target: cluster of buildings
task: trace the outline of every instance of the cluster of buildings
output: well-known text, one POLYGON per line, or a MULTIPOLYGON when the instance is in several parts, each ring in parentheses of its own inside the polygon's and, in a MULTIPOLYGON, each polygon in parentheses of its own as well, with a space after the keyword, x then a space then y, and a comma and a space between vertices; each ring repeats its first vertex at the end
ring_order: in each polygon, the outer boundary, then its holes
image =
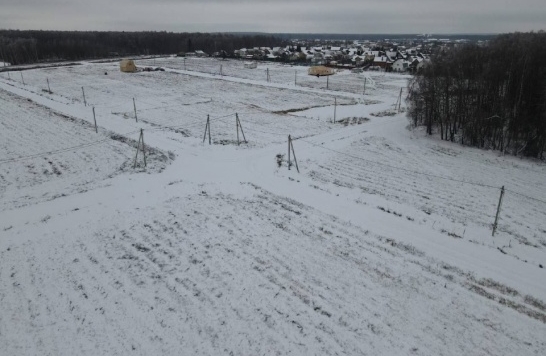
POLYGON ((372 70, 377 70, 403 72, 412 72, 417 71, 429 61, 429 55, 423 53, 416 48, 402 49, 403 48, 383 50, 376 48, 374 49, 360 45, 353 45, 349 47, 324 45, 307 47, 306 46, 266 47, 258 47, 250 49, 245 48, 234 51, 234 57, 251 60, 266 60, 290 62, 305 62, 312 65, 324 65, 334 67, 340 67, 355 68, 362 67, 372 70))
MULTIPOLYGON (((310 46, 295 43, 281 47, 265 47, 243 48, 230 53, 223 52, 215 52, 210 56, 217 57, 241 58, 247 60, 293 62, 304 63, 315 66, 320 65, 332 67, 355 68, 362 68, 370 70, 376 70, 402 72, 416 72, 429 62, 430 55, 418 46, 413 47, 397 46, 387 47, 371 43, 364 44, 355 41, 349 45, 315 44, 310 46)), ((202 51, 195 51, 184 55, 190 57, 207 57, 210 55, 202 51)))
MULTIPOLYGON (((321 66, 351 68, 356 71, 361 69, 414 73, 418 71, 429 63, 431 54, 437 51, 447 51, 470 42, 474 42, 478 45, 487 45, 487 36, 477 36, 458 39, 454 37, 441 39, 433 38, 429 35, 417 35, 409 38, 346 41, 342 40, 302 40, 294 39, 287 41, 287 45, 279 47, 259 47, 238 49, 230 53, 224 51, 212 53, 212 57, 235 58, 256 61, 269 61, 294 62, 316 66, 321 66)), ((202 51, 196 51, 185 55, 189 56, 204 57, 210 56, 202 51)))

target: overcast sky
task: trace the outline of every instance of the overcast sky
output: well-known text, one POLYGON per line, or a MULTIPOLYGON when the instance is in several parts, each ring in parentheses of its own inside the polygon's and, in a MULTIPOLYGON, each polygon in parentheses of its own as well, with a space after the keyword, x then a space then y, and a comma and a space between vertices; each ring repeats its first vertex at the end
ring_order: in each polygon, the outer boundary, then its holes
POLYGON ((542 0, 313 0, 111 0, 0 0, 0 29, 87 30, 112 30, 137 31, 146 30, 182 32, 226 32, 236 31, 256 32, 353 33, 495 33, 546 29, 546 2, 542 0))

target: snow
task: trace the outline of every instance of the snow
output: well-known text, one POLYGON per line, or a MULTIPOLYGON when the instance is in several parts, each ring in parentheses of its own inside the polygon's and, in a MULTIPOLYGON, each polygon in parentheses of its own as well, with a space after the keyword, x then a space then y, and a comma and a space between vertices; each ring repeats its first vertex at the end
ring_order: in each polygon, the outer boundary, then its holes
MULTIPOLYGON (((417 129, 409 130, 405 114, 392 109, 409 76, 384 73, 338 73, 328 79, 306 76, 306 68, 261 62, 256 70, 245 70, 242 62, 189 58, 164 58, 155 60, 166 72, 119 73, 116 63, 82 63, 76 66, 25 70, 25 84, 0 73, 0 198, 0 354, 54 354, 59 355, 168 354, 352 354, 537 355, 546 351, 546 286, 544 280, 546 233, 545 164, 441 141, 417 129), (146 170, 140 155, 137 169, 132 169, 139 129, 143 129, 148 158, 146 170), (291 134, 300 172, 287 169, 287 135, 291 134), (492 238, 491 229, 502 185, 506 187, 497 233, 492 238), (212 146, 202 140, 208 114, 211 122, 212 146), (248 143, 237 144, 236 112, 248 143), (95 107, 99 133, 95 133, 91 106, 95 107), (279 167, 276 155, 284 155, 279 167), (83 105, 82 86, 88 106, 83 105), (138 110, 135 119, 132 98, 138 110)), ((137 66, 151 66, 151 60, 139 60, 137 66)))

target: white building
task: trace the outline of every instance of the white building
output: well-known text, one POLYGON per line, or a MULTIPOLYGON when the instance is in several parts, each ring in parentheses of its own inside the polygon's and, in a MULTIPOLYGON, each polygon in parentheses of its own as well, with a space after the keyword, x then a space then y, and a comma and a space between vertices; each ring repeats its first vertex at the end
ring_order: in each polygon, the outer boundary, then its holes
POLYGON ((392 65, 392 70, 395 72, 403 72, 408 71, 410 63, 410 62, 404 59, 397 59, 392 65))

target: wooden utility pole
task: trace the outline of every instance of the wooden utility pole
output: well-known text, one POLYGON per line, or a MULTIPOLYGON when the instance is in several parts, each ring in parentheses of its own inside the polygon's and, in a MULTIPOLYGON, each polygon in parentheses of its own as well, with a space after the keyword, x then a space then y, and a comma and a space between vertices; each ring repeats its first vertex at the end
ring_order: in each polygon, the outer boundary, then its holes
POLYGON ((395 104, 394 105, 394 109, 398 111, 399 112, 400 112, 401 100, 402 96, 402 92, 403 88, 401 88, 400 91, 399 95, 395 104))
POLYGON ((329 77, 327 74, 326 78, 327 76, 327 89, 329 89, 329 77))
POLYGON ((363 95, 365 95, 366 89, 366 85, 367 79, 365 76, 364 80, 364 84, 363 95))
POLYGON ((24 80, 23 75, 21 70, 20 73, 23 85, 25 85, 25 84, 24 80))
POLYGON ((210 125, 210 117, 211 116, 207 115, 207 120, 206 124, 205 131, 203 139, 203 143, 204 143, 208 132, 209 144, 210 146, 211 142, 210 125))
POLYGON ((239 128, 240 130, 242 135, 245 143, 247 143, 246 137, 245 137, 243 129, 237 113, 236 114, 236 123, 237 135, 237 139, 238 145, 240 145, 239 134, 239 128))
POLYGON ((186 58, 184 58, 184 69, 186 72, 186 58))
POLYGON ((270 82, 270 79, 269 68, 267 68, 266 71, 267 78, 267 82, 270 82))
POLYGON ((142 144, 142 148, 144 159, 144 166, 146 167, 147 165, 146 158, 145 145, 144 140, 143 129, 141 129, 142 144))
POLYGON ((334 111, 333 122, 334 124, 336 120, 337 101, 337 97, 335 97, 334 111))
POLYGON ((289 134, 288 139, 288 170, 290 170, 291 164, 291 137, 289 134))
POLYGON ((84 93, 84 88, 82 85, 82 91, 84 103, 84 106, 87 106, 86 102, 85 91, 84 93))
POLYGON ((289 135, 288 138, 288 170, 290 170, 291 164, 291 152, 295 160, 294 161, 298 172, 299 174, 299 169, 295 153, 293 146, 291 135, 289 135))
POLYGON ((95 107, 93 106, 92 110, 93 114, 94 122, 96 133, 98 133, 97 123, 96 120, 95 111, 95 107))
POLYGON ((49 81, 47 77, 46 79, 48 87, 48 92, 51 94, 52 93, 50 87, 49 81))
POLYGON ((137 113, 135 100, 133 97, 134 112, 136 122, 138 122, 137 113))
POLYGON ((144 167, 148 166, 147 165, 146 158, 145 146, 144 142, 143 129, 141 129, 140 132, 139 140, 137 145, 137 149, 134 164, 134 169, 136 169, 136 165, 137 161, 138 153, 140 149, 141 144, 142 142, 142 149, 144 160, 144 167))
POLYGON ((140 146, 141 139, 142 135, 142 131, 141 131, 137 145, 136 156, 135 155, 134 165, 134 169, 136 169, 136 164, 139 150, 140 146))
POLYGON ((500 212, 503 198, 505 190, 504 186, 502 186, 496 213, 495 220, 493 226, 492 232, 492 236, 494 236, 495 233, 498 225, 498 219, 500 212))

